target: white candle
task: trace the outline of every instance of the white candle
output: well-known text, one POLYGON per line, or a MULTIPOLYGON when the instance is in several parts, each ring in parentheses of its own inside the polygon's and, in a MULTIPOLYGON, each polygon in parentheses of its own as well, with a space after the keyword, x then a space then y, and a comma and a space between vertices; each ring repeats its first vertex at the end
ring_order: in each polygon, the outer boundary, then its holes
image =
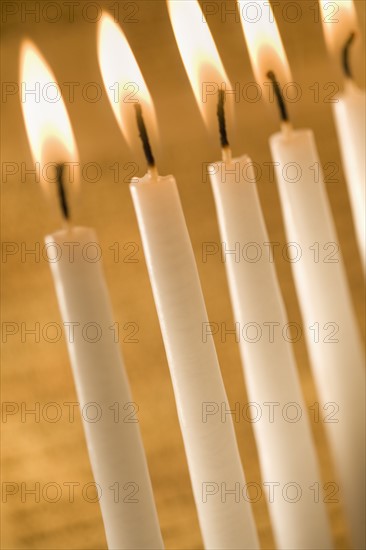
POLYGON ((172 176, 160 177, 147 175, 131 183, 131 192, 139 225, 149 273, 170 369, 177 407, 202 534, 206 548, 242 548, 253 549, 259 547, 249 503, 244 500, 242 492, 245 486, 245 478, 240 459, 231 418, 223 422, 220 415, 209 413, 218 405, 230 409, 223 383, 212 336, 204 343, 202 336, 202 330, 208 320, 194 256, 175 181, 172 176), (236 490, 236 494, 228 493, 236 490))
POLYGON ((277 163, 276 171, 288 242, 295 242, 303 254, 300 259, 292 263, 293 273, 302 315, 309 353, 319 397, 325 410, 324 414, 328 420, 325 425, 338 473, 354 544, 356 548, 361 548, 364 540, 365 484, 365 460, 364 437, 365 431, 364 362, 358 327, 354 313, 336 233, 321 173, 318 181, 314 181, 314 173, 311 168, 315 164, 320 165, 312 130, 291 130, 273 135, 270 140, 273 161, 277 163), (298 182, 290 182, 284 178, 289 163, 297 163, 300 169, 298 182))
POLYGON ((366 266, 366 233, 365 218, 366 214, 365 207, 366 202, 365 185, 365 175, 366 171, 365 160, 366 142, 365 144, 366 127, 365 123, 366 117, 365 107, 366 101, 366 97, 365 92, 357 87, 351 79, 346 79, 343 92, 337 97, 337 102, 332 105, 337 129, 338 139, 340 144, 343 167, 346 177, 353 215, 354 223, 360 252, 363 262, 364 270, 366 266))
POLYGON ((292 348, 289 343, 288 322, 274 266, 270 260, 266 245, 269 241, 257 193, 254 172, 250 158, 245 156, 213 164, 208 168, 216 205, 221 237, 226 249, 232 251, 239 245, 240 251, 248 243, 248 256, 253 257, 253 262, 230 253, 224 257, 235 320, 238 324, 240 348, 249 401, 260 405, 261 416, 253 425, 259 453, 263 482, 276 482, 272 487, 273 494, 268 490, 268 505, 277 546, 284 549, 308 549, 332 548, 328 522, 322 496, 317 500, 311 487, 321 487, 318 465, 304 400, 302 394, 292 348), (242 336, 246 327, 251 327, 258 338, 252 342, 242 336), (288 487, 293 492, 289 498, 285 498, 288 487))
MULTIPOLYGON (((172 176, 162 177, 157 174, 142 114, 147 115, 149 126, 154 125, 154 114, 152 101, 142 75, 125 36, 109 15, 104 15, 100 23, 99 42, 99 59, 106 89, 110 89, 113 82, 118 82, 122 89, 133 79, 137 86, 136 98, 140 102, 136 109, 122 101, 116 109, 113 96, 109 96, 117 119, 128 141, 132 143, 131 128, 125 121, 136 115, 145 153, 150 169, 142 179, 134 178, 130 188, 139 226, 149 274, 169 365, 197 511, 205 547, 219 549, 258 549, 258 540, 250 505, 244 498, 245 480, 232 421, 222 422, 218 414, 213 419, 207 417, 213 406, 229 406, 212 337, 205 343, 202 337, 203 326, 208 320, 195 260, 175 181, 172 176), (126 112, 126 119, 118 115, 126 112)), ((137 135, 136 121, 133 126, 137 135)))
POLYGON ((113 331, 114 319, 100 260, 93 259, 99 250, 94 230, 82 227, 73 227, 50 234, 45 238, 49 255, 58 259, 50 263, 63 323, 67 328, 67 344, 80 406, 90 461, 97 489, 109 549, 122 549, 163 548, 163 544, 153 497, 152 489, 133 400, 120 351, 113 331))
MULTIPOLYGON (((112 549, 164 548, 162 540, 145 456, 130 390, 118 344, 111 329, 114 322, 111 307, 98 253, 96 234, 91 228, 69 227, 47 236, 46 241, 61 314, 66 330, 67 344, 82 416, 89 456, 98 493, 108 546, 112 549)), ((57 102, 48 101, 44 91, 51 86, 60 92, 55 78, 41 55, 32 43, 26 42, 22 47, 21 82, 26 83, 27 89, 39 90, 39 96, 33 94, 24 100, 23 109, 26 127, 35 162, 39 162, 44 176, 48 164, 67 162, 69 170, 72 163, 77 165, 77 154, 75 141, 66 109, 60 95, 57 102)), ((56 180, 47 187, 58 188, 64 217, 68 218, 63 175, 64 170, 58 169, 56 180)))
MULTIPOLYGON (((268 19, 268 15, 257 22, 256 26, 250 25, 242 18, 243 29, 258 81, 262 84, 265 80, 280 81, 274 85, 283 120, 282 131, 270 137, 270 145, 276 173, 288 242, 295 244, 298 257, 293 259, 292 266, 312 368, 320 400, 324 409, 325 425, 338 474, 354 545, 360 549, 364 543, 364 531, 363 527, 365 507, 364 483, 365 475, 365 452, 363 443, 365 432, 365 400, 364 396, 365 378, 361 341, 348 287, 344 268, 321 170, 315 176, 314 167, 321 167, 312 131, 308 129, 294 130, 287 121, 287 115, 281 92, 281 84, 290 80, 286 56, 273 14, 268 19)), ((244 8, 248 1, 240 1, 244 8)))
POLYGON ((325 37, 328 49, 341 65, 345 76, 343 91, 339 94, 332 106, 341 151, 342 163, 346 178, 358 243, 364 269, 366 269, 366 231, 365 222, 366 210, 365 155, 366 145, 365 140, 366 128, 365 123, 366 115, 365 108, 366 100, 365 91, 360 89, 353 80, 350 65, 350 53, 360 41, 360 34, 355 7, 353 0, 339 0, 333 4, 325 0, 320 0, 321 17, 325 37), (332 16, 336 7, 336 15, 332 16))

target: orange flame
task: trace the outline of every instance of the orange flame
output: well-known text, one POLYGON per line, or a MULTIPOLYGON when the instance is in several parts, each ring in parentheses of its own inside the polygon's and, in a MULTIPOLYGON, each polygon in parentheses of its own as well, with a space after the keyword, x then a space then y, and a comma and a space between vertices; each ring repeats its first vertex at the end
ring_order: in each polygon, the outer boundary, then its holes
POLYGON ((34 162, 39 163, 42 168, 49 163, 58 163, 77 162, 77 149, 71 125, 66 108, 61 96, 61 91, 51 70, 41 54, 32 42, 24 41, 21 48, 20 73, 20 80, 22 88, 21 100, 24 120, 34 162))
MULTIPOLYGON (((168 8, 171 22, 180 54, 201 114, 207 127, 217 129, 216 114, 219 89, 231 90, 231 85, 223 65, 207 23, 197 0, 182 1, 168 0, 168 8)), ((231 94, 226 96, 228 101, 227 105, 229 118, 232 114, 231 94)))
POLYGON ((320 0, 320 12, 326 43, 329 50, 332 54, 339 56, 341 49, 343 48, 351 34, 358 31, 358 26, 356 10, 353 0, 337 0, 337 2, 329 2, 329 0, 320 0))
POLYGON ((106 91, 115 116, 122 132, 131 148, 138 137, 134 105, 139 102, 141 106, 145 123, 149 132, 156 136, 158 131, 155 111, 152 99, 138 64, 123 32, 110 15, 104 12, 99 23, 98 34, 98 51, 99 63, 106 91))
MULTIPOLYGON (((287 57, 282 42, 274 16, 270 5, 266 2, 266 10, 261 1, 255 0, 239 0, 240 19, 249 53, 254 74, 257 81, 265 92, 265 83, 269 82, 267 74, 270 70, 275 74, 277 82, 282 86, 292 79, 287 57), (250 10, 256 9, 255 13, 250 10)), ((264 93, 264 97, 268 97, 268 93, 264 93)))

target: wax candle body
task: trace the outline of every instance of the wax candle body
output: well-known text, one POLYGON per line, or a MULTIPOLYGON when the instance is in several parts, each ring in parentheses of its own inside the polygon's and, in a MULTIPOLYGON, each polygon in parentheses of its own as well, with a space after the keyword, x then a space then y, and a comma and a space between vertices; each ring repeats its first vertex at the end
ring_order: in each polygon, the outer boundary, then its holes
POLYGON ((305 404, 302 395, 293 353, 289 340, 288 322, 272 258, 269 253, 269 241, 260 205, 251 160, 246 156, 227 162, 219 162, 209 167, 223 247, 230 253, 223 256, 227 273, 232 304, 239 333, 241 354, 249 400, 259 406, 260 414, 253 427, 258 447, 263 482, 273 482, 272 491, 268 493, 268 504, 275 536, 277 547, 289 550, 331 548, 330 534, 323 499, 316 503, 314 492, 309 488, 321 482, 305 404), (252 341, 246 337, 246 330, 252 330, 252 341), (289 498, 285 498, 288 489, 289 498))
POLYGON ((358 328, 353 310, 342 259, 321 172, 318 180, 314 175, 314 165, 320 166, 313 134, 310 130, 291 130, 273 135, 270 140, 273 161, 277 163, 276 172, 288 241, 297 243, 302 256, 292 263, 292 268, 303 320, 311 362, 319 396, 324 408, 325 424, 338 473, 355 548, 363 548, 364 541, 365 483, 365 451, 364 447, 365 425, 365 402, 364 393, 365 383, 363 355, 358 328))
POLYGON ((229 408, 213 341, 211 336, 205 341, 202 336, 203 329, 208 320, 194 256, 175 181, 171 176, 158 178, 147 176, 131 183, 131 191, 139 226, 169 365, 199 520, 205 547, 211 549, 259 548, 250 506, 242 497, 245 480, 231 418, 222 420, 218 410, 221 405, 229 408), (236 489, 236 494, 226 493, 236 489))
POLYGON ((352 80, 347 79, 345 83, 345 87, 343 92, 333 104, 333 109, 341 152, 343 166, 346 177, 357 238, 364 268, 366 267, 366 248, 365 207, 366 203, 365 182, 365 176, 366 168, 365 164, 366 146, 365 140, 366 130, 365 121, 366 117, 365 108, 366 101, 365 92, 361 90, 354 84, 352 80))
POLYGON ((67 342, 78 398, 80 404, 89 456, 95 481, 101 492, 100 503, 109 549, 122 549, 163 548, 162 540, 145 456, 136 416, 134 414, 135 409, 118 344, 114 338, 112 309, 103 275, 94 231, 88 228, 75 227, 70 229, 57 232, 46 237, 48 255, 56 260, 50 263, 62 318, 67 328, 67 342))

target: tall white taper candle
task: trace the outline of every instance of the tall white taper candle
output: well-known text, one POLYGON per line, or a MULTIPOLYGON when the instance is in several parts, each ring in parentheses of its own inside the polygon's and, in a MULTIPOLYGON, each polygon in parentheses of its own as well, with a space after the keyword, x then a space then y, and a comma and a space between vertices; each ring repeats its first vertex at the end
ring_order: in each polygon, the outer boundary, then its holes
POLYGON ((175 181, 172 176, 160 177, 153 173, 131 183, 131 191, 140 231, 169 365, 199 520, 206 549, 258 549, 258 540, 250 506, 242 496, 245 480, 231 418, 223 422, 220 415, 209 415, 215 406, 229 407, 212 337, 204 342, 202 336, 203 327, 208 320, 195 260, 175 181), (239 487, 239 495, 230 493, 239 487))
MULTIPOLYGON (((163 545, 145 456, 138 426, 123 416, 124 406, 133 403, 118 343, 114 341, 111 328, 114 322, 105 280, 102 271, 100 258, 90 258, 87 251, 95 251, 96 237, 93 229, 70 226, 65 229, 46 236, 47 249, 52 256, 50 263, 62 318, 66 328, 67 344, 79 401, 91 465, 96 483, 99 488, 100 503, 109 549, 121 549, 162 548, 163 545)), ((75 168, 79 165, 76 144, 66 108, 55 77, 41 54, 31 42, 26 41, 22 45, 20 75, 20 82, 27 84, 27 89, 45 89, 51 84, 58 90, 59 98, 51 103, 45 94, 32 93, 30 97, 21 97, 25 123, 34 161, 41 166, 42 182, 48 189, 57 190, 64 219, 68 220, 69 214, 63 179, 64 168, 69 165, 69 184, 76 186, 77 178, 75 168), (56 163, 56 178, 50 180, 49 168, 56 163)))
POLYGON ((343 92, 336 98, 336 102, 332 104, 338 138, 340 145, 343 167, 346 178, 357 239, 364 269, 366 270, 366 169, 365 161, 366 155, 366 114, 365 110, 366 100, 365 92, 357 87, 351 79, 346 79, 343 92))
POLYGON ((134 405, 118 343, 115 339, 113 329, 114 319, 102 269, 96 235, 92 229, 83 227, 73 227, 50 234, 45 239, 49 256, 52 260, 50 264, 62 318, 66 328, 67 344, 81 410, 89 456, 98 494, 109 549, 162 549, 163 545, 148 470, 137 419, 133 413, 134 405))
POLYGON ((209 170, 223 245, 231 253, 224 256, 235 319, 238 326, 239 343, 249 400, 259 406, 260 415, 253 424, 259 454, 262 476, 267 492, 267 500, 275 537, 278 548, 292 550, 332 548, 329 526, 323 498, 317 499, 313 490, 322 486, 306 408, 302 394, 290 339, 290 329, 269 246, 269 240, 259 201, 252 161, 248 156, 233 159, 229 157, 225 161, 212 164, 209 170), (246 328, 255 335, 252 342, 244 337, 246 328), (247 250, 247 256, 242 255, 245 246, 247 250), (240 253, 233 254, 238 248, 240 253))
POLYGON ((114 97, 108 94, 117 119, 126 138, 132 144, 138 131, 127 122, 136 115, 137 124, 149 170, 143 178, 133 180, 130 187, 140 231, 169 365, 199 520, 205 546, 210 549, 258 549, 258 541, 249 503, 227 492, 239 487, 243 489, 245 481, 232 422, 222 423, 219 414, 209 422, 203 417, 206 407, 223 405, 229 407, 212 338, 203 343, 202 334, 203 323, 207 323, 207 315, 194 256, 174 177, 158 177, 143 117, 143 113, 149 122, 148 127, 155 128, 156 118, 152 100, 140 70, 125 36, 108 14, 101 19, 99 39, 99 53, 101 68, 107 92, 113 89, 113 83, 120 82, 124 90, 132 80, 138 86, 132 102, 127 97, 116 103, 114 97))
POLYGON ((354 312, 345 272, 321 170, 318 179, 314 174, 314 166, 321 166, 312 131, 308 129, 294 130, 288 125, 284 125, 284 131, 271 136, 270 143, 281 200, 288 242, 295 242, 301 250, 301 258, 291 264, 301 309, 310 357, 317 388, 322 405, 327 411, 325 424, 338 473, 353 541, 356 548, 363 548, 364 542, 365 492, 365 379, 364 360, 359 331, 354 312))

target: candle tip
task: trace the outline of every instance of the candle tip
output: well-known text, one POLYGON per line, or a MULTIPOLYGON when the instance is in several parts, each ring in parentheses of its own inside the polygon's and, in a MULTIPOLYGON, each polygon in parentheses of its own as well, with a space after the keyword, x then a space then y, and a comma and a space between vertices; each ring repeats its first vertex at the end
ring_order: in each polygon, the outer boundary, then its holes
POLYGON ((56 164, 56 179, 58 196, 61 209, 64 220, 69 221, 69 209, 66 197, 64 182, 64 164, 56 164))
POLYGON ((345 76, 351 79, 353 78, 352 72, 350 67, 349 52, 351 46, 354 41, 355 37, 355 32, 351 32, 351 33, 346 42, 342 50, 342 66, 345 76))
POLYGON ((157 179, 159 176, 158 171, 156 166, 155 165, 153 166, 149 166, 148 169, 148 173, 151 179, 157 179))
POLYGON ((136 102, 135 107, 137 124, 139 131, 139 136, 141 139, 145 156, 148 166, 150 169, 155 167, 155 160, 152 151, 148 136, 147 131, 143 117, 141 105, 136 102))
POLYGON ((268 71, 267 76, 270 80, 273 86, 274 93, 277 101, 280 112, 281 122, 285 122, 289 121, 289 119, 286 105, 281 91, 280 86, 273 71, 268 71))
POLYGON ((291 134, 293 128, 291 123, 288 121, 282 121, 281 124, 281 131, 285 138, 289 138, 291 134))
POLYGON ((230 164, 230 163, 232 159, 232 155, 230 147, 227 146, 222 148, 222 161, 226 164, 230 164))
POLYGON ((224 149, 229 148, 229 141, 228 141, 226 125, 224 105, 225 101, 225 91, 221 88, 218 93, 219 95, 217 109, 217 114, 219 126, 220 139, 220 143, 223 150, 224 149))

